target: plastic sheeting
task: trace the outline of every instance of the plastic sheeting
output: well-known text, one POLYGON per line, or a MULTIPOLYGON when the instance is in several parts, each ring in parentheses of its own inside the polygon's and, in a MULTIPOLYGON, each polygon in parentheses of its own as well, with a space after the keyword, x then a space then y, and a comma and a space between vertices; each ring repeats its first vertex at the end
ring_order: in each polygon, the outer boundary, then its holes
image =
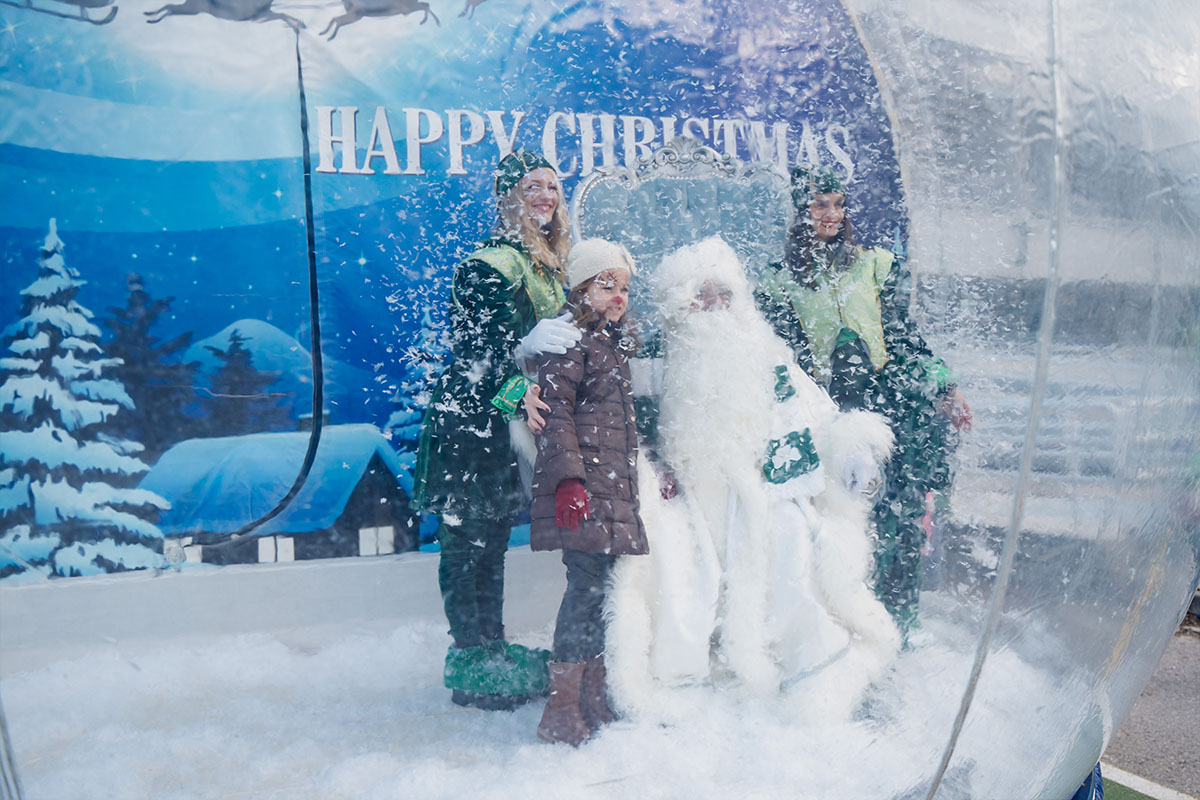
MULTIPOLYGON (((308 514, 329 469, 344 469, 316 434, 365 425, 402 492, 430 377, 440 368, 450 268, 492 224, 491 167, 513 145, 540 148, 562 168, 567 196, 593 169, 622 167, 684 133, 742 161, 831 163, 846 181, 861 241, 907 249, 915 309, 933 349, 950 363, 978 418, 956 452, 956 482, 931 536, 925 566, 926 644, 956 653, 922 678, 951 692, 953 703, 903 704, 928 760, 915 787, 877 776, 878 796, 1067 797, 1088 773, 1154 667, 1196 584, 1199 566, 1200 264, 1195 247, 1199 225, 1200 17, 1184 2, 1127 10, 1072 3, 679 2, 536 4, 491 0, 452 7, 443 3, 183 3, 160 8, 45 1, 0 9, 0 145, 3 344, 0 383, 30 405, 6 404, 0 436, 0 591, 12 593, 53 573, 99 572, 120 561, 82 562, 70 545, 142 548, 126 566, 169 566, 141 525, 222 535, 253 526, 285 499, 299 518, 326 527, 329 508, 308 514), (230 515, 184 497, 184 466, 140 505, 139 524, 119 530, 83 524, 110 511, 96 485, 128 492, 130 471, 102 464, 138 458, 150 477, 175 454, 209 452, 226 436, 247 447, 287 436, 269 469, 226 473, 252 501, 230 515), (78 429, 27 395, 28 373, 62 366, 65 351, 126 362, 95 369, 125 387, 128 401, 78 429), (24 486, 50 476, 92 505, 53 524, 24 486), (996 755, 995 737, 1022 737, 1023 752, 1044 756, 1037 768, 984 768, 996 755), (75 459, 26 458, 18 449, 47 424, 75 459), (39 280, 74 281, 73 307, 33 308, 39 280), (1036 690, 1014 691, 996 664, 1027 667, 1043 677, 1036 690), (74 332, 39 343, 68 310, 91 321, 74 332)), ((96 401, 58 369, 59 413, 93 413, 96 401)), ((23 740, 13 729, 19 771, 23 740)))

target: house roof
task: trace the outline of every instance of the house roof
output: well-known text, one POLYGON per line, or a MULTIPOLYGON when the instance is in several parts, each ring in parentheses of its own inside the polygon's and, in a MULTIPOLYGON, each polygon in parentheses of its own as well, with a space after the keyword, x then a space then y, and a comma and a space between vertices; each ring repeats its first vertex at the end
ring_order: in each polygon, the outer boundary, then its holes
MULTIPOLYGON (((151 490, 171 503, 171 508, 163 512, 159 527, 167 536, 200 532, 230 533, 268 513, 287 493, 298 474, 309 443, 309 432, 252 434, 243 436, 193 439, 181 442, 168 449, 140 482, 140 488, 151 490)), ((254 534, 301 533, 330 528, 338 518, 373 458, 378 456, 407 495, 412 493, 412 454, 398 455, 380 431, 370 424, 324 426, 311 472, 295 499, 278 515, 255 530, 254 534)))

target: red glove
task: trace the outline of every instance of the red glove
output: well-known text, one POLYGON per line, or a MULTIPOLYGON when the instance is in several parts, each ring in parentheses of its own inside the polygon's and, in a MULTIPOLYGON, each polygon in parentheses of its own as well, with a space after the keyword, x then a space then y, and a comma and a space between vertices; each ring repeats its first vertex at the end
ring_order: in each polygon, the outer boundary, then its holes
POLYGON ((582 481, 578 479, 565 479, 558 486, 556 492, 556 513, 555 522, 558 527, 574 531, 578 529, 580 521, 589 517, 590 507, 588 495, 582 481))
POLYGON ((660 480, 660 494, 663 500, 669 500, 675 497, 678 493, 678 487, 670 470, 666 468, 661 475, 660 480))

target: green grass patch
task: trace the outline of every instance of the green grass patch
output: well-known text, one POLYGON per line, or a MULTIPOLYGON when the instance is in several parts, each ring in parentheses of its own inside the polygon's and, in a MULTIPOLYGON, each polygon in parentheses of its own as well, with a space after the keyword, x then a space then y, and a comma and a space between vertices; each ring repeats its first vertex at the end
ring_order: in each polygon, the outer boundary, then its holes
POLYGON ((1153 798, 1117 783, 1105 777, 1103 781, 1104 789, 1104 796, 1105 800, 1153 800, 1153 798))

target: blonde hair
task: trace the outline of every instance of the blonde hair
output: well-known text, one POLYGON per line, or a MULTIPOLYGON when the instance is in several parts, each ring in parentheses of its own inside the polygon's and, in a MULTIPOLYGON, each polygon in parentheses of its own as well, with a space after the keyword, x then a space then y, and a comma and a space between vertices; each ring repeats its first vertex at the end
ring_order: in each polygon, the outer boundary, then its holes
POLYGON ((559 176, 551 170, 560 201, 546 230, 525 211, 520 181, 508 190, 499 200, 498 209, 500 220, 497 233, 519 240, 535 260, 554 274, 561 281, 565 281, 567 256, 572 244, 570 224, 559 176))

